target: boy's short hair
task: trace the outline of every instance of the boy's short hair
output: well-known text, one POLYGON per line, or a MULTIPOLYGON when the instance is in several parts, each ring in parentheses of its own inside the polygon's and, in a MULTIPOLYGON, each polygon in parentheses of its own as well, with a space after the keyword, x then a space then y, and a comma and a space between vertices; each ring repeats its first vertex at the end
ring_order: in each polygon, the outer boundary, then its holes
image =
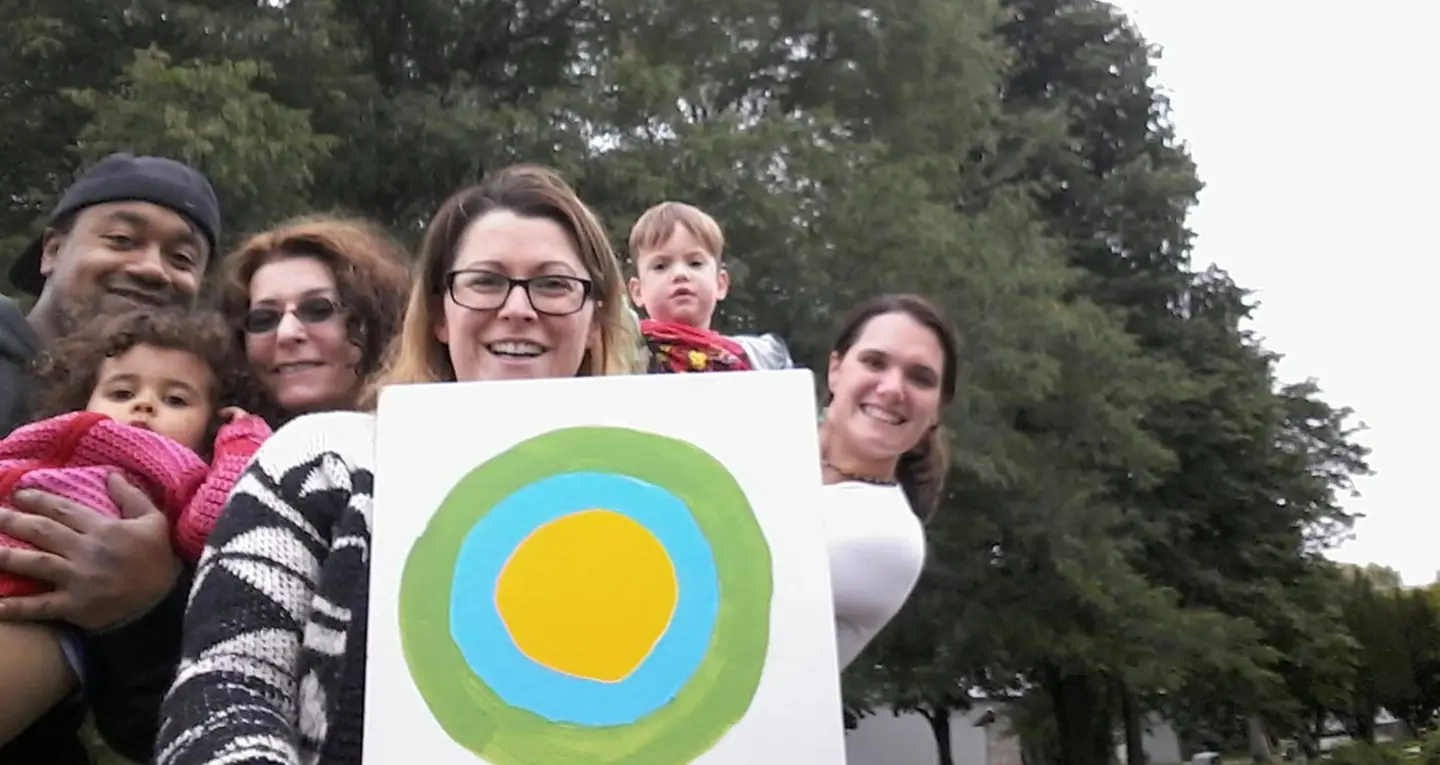
POLYGON ((666 201, 651 207, 642 214, 631 229, 628 245, 631 262, 637 264, 641 251, 660 248, 668 241, 677 225, 682 227, 696 239, 717 262, 723 257, 724 239, 721 227, 713 217, 693 205, 672 201, 666 201))

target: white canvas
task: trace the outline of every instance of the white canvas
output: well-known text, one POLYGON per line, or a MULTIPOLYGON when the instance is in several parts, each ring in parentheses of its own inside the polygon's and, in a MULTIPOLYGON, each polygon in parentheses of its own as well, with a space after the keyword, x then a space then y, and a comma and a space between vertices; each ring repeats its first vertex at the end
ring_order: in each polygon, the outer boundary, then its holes
POLYGON ((429 765, 600 765, 604 763, 740 765, 771 763, 842 765, 844 754, 832 602, 820 511, 821 479, 812 375, 799 371, 613 377, 394 387, 381 395, 373 530, 364 763, 376 765, 423 762, 429 765), (581 490, 623 491, 633 457, 683 477, 665 485, 679 496, 690 484, 707 489, 686 495, 699 525, 685 532, 674 506, 637 500, 636 520, 666 533, 637 534, 617 514, 580 514, 581 490), (603 613, 636 613, 598 631, 629 636, 600 641, 567 641, 563 635, 590 611, 580 604, 560 620, 531 593, 563 592, 572 585, 613 606, 603 613), (737 565, 761 537, 771 559, 767 634, 756 638, 756 598, 748 595, 732 604, 724 593, 761 593, 764 565, 737 565), (696 454, 704 452, 725 468, 753 510, 756 536, 746 533, 722 480, 696 454), (556 447, 545 434, 580 426, 639 431, 640 436, 594 431, 556 447), (530 481, 527 470, 554 462, 571 477, 530 481), (650 646, 646 659, 621 680, 621 672, 639 646, 650 646), (574 536, 594 529, 608 543, 588 548, 574 536), (658 640, 646 643, 639 636, 670 613, 658 640), (650 742, 645 756, 615 757, 636 741, 650 742), (647 539, 659 540, 673 567, 657 563, 647 539), (597 591, 624 571, 633 585, 597 591), (757 681, 751 694, 739 680, 753 664, 757 681), (700 452, 648 440, 655 436, 687 442, 700 452), (557 457, 574 443, 597 454, 557 457), (481 463, 496 469, 474 474, 463 491, 456 486, 481 463), (547 507, 571 519, 545 526, 547 507), (690 545, 698 528, 711 556, 690 545), (483 742, 484 757, 456 741, 483 742), (496 568, 505 548, 514 553, 502 570, 496 568), (707 623, 716 631, 702 644, 698 638, 707 623), (478 522, 470 507, 491 508, 478 522), (646 444, 603 450, 595 444, 646 444), (527 705, 544 713, 519 713, 512 707, 527 705), (605 561, 624 550, 625 561, 605 561))

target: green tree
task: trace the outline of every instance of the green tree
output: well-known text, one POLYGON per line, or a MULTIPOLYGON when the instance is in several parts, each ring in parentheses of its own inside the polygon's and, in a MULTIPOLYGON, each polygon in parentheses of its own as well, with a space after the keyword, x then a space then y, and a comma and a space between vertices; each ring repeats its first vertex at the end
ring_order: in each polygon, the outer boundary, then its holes
MULTIPOLYGON (((1334 498, 1349 489, 1349 476, 1367 470, 1345 410, 1332 411, 1307 390, 1276 391, 1272 355, 1240 328, 1253 310, 1243 290, 1220 271, 1195 273, 1188 262, 1191 238, 1184 221, 1200 187, 1193 164, 1173 132, 1165 99, 1153 88, 1155 51, 1113 6, 1092 0, 1014 0, 1002 3, 1009 16, 999 30, 1018 53, 1004 92, 1013 109, 1054 115, 1065 124, 1067 141, 1035 155, 1026 165, 1050 230, 1066 240, 1071 261, 1088 275, 1077 285, 1082 295, 1120 312, 1139 345, 1167 369, 1168 384, 1154 386, 1139 419, 1146 432, 1174 456, 1168 470, 1146 482, 1126 470, 1110 472, 1110 489, 1126 512, 1120 534, 1130 541, 1129 559, 1151 585, 1172 594, 1187 617, 1213 626, 1213 639, 1199 648, 1180 671, 1184 686, 1108 683, 1123 710, 1129 761, 1140 760, 1138 717, 1145 707, 1163 705, 1182 718, 1182 708, 1228 709, 1259 724, 1293 719, 1295 702, 1282 671, 1286 653, 1324 655, 1322 647, 1299 645, 1327 623, 1296 600, 1296 584, 1309 578, 1318 562, 1316 551, 1350 522, 1334 498), (1324 415, 1320 429, 1308 428, 1305 408, 1324 415)), ((1069 690, 1049 688, 1057 714, 1057 735, 1066 741, 1074 728, 1061 713, 1069 690)), ((1098 674, 1077 685, 1097 695, 1108 684, 1098 674)), ((1263 726, 1250 725, 1261 732, 1255 754, 1265 757, 1263 726)), ((1099 718, 1078 728, 1109 729, 1099 718)))
MULTIPOLYGON (((929 718, 943 759, 949 713, 968 706, 972 690, 1017 696, 1017 719, 1035 757, 1059 765, 1109 763, 1120 731, 1135 763, 1142 714, 1158 707, 1201 728, 1300 730, 1326 710, 1410 699, 1418 722, 1430 697, 1367 673, 1364 635, 1341 629, 1359 612, 1320 554, 1350 523, 1338 501, 1365 464, 1346 410, 1325 404, 1313 384, 1279 386, 1271 353, 1241 329, 1255 306, 1223 272, 1194 270, 1185 220, 1201 184, 1153 83, 1155 51, 1114 7, 1094 0, 718 1, 704 7, 654 0, 292 0, 0 1, 0 98, 1 262, 19 250, 81 164, 115 148, 167 153, 199 164, 216 182, 232 237, 302 211, 340 209, 371 216, 412 242, 442 198, 497 166, 525 159, 557 166, 576 183, 620 245, 639 212, 662 199, 681 198, 712 211, 725 227, 734 289, 719 315, 722 329, 780 332, 800 362, 821 371, 841 313, 878 291, 917 291, 934 298, 964 330, 964 387, 947 420, 957 442, 949 492, 930 528, 927 569, 911 602, 845 676, 849 712, 914 709, 929 718)), ((1419 646, 1425 618, 1413 605, 1407 620, 1419 646)))
POLYGON ((215 186, 227 219, 258 225, 306 209, 314 168, 338 142, 333 137, 314 134, 305 112, 284 106, 254 88, 256 81, 269 76, 269 64, 253 60, 173 65, 166 54, 153 49, 137 52, 113 94, 91 89, 72 91, 68 95, 92 114, 92 121, 79 131, 74 148, 87 165, 115 151, 162 155, 177 159, 203 171, 215 186))
POLYGON ((1349 706, 1339 711, 1355 738, 1371 743, 1375 741, 1374 719, 1383 708, 1405 723, 1413 735, 1422 736, 1430 730, 1440 705, 1440 615, 1427 588, 1404 588, 1396 571, 1373 565, 1363 568, 1352 567, 1347 571, 1347 596, 1342 605, 1349 630, 1359 644, 1360 658, 1349 706))

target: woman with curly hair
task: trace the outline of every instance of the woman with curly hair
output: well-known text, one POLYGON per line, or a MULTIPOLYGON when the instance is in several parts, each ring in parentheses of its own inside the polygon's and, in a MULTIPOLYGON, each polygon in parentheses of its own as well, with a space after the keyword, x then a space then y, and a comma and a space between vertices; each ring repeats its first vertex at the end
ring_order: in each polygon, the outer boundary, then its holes
MULTIPOLYGON (((103 317, 54 344, 37 363, 37 421, 18 429, 0 442, 0 497, 26 491, 45 491, 116 517, 122 514, 107 490, 108 477, 116 473, 147 495, 169 520, 175 552, 190 564, 197 560, 229 493, 250 458, 271 431, 264 421, 233 406, 242 362, 234 351, 231 330, 219 314, 170 308, 103 317)), ((15 702, 0 706, 0 743, 19 732, 72 688, 82 667, 77 644, 64 634, 40 625, 6 625, 0 629, 0 687, 23 690, 7 694, 15 702)), ((0 598, 42 592, 43 582, 0 574, 0 598)), ((0 534, 0 546, 27 548, 28 544, 0 534)))
POLYGON ((297 416, 313 412, 355 409, 365 382, 376 372, 403 316, 410 283, 407 252, 380 227, 362 220, 320 215, 296 218, 251 237, 221 262, 218 301, 221 311, 231 323, 245 354, 258 396, 250 406, 277 426, 297 416))

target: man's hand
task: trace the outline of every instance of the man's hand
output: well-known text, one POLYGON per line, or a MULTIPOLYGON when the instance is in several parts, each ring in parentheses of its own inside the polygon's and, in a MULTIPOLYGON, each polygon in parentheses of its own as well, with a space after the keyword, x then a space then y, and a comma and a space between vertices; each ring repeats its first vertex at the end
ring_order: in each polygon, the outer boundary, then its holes
POLYGON ((27 490, 15 492, 11 502, 19 511, 0 508, 0 532, 34 545, 35 551, 0 547, 0 571, 53 583, 53 592, 0 599, 0 621, 64 621, 86 630, 103 630, 139 618, 160 602, 174 585, 181 567, 171 548, 168 520, 143 493, 112 473, 106 487, 123 514, 121 519, 110 518, 92 509, 51 494, 27 490))
POLYGON ((251 414, 239 406, 228 406, 219 410, 218 415, 221 421, 227 423, 232 423, 251 414))

